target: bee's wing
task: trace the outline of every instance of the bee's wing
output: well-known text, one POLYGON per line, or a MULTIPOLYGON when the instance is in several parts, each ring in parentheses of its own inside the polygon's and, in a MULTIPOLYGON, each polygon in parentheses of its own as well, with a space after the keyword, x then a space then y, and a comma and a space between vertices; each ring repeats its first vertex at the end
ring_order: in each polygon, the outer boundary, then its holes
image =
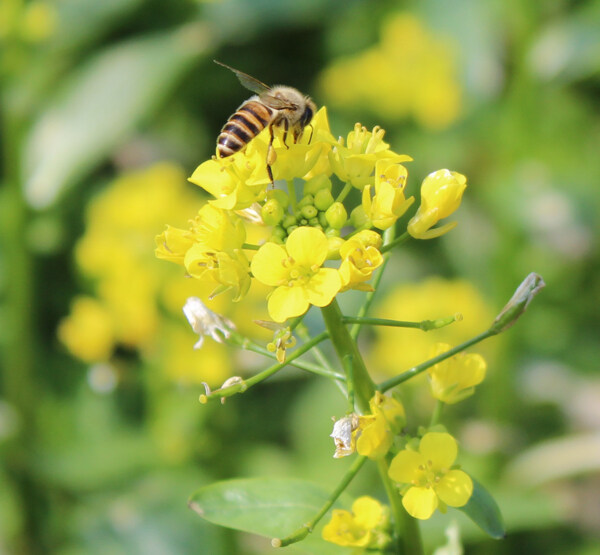
POLYGON ((237 77, 243 86, 253 92, 259 95, 263 94, 272 88, 253 77, 249 75, 223 63, 216 60, 212 60, 216 63, 228 69, 234 73, 237 77))
POLYGON ((286 99, 277 97, 271 94, 269 90, 260 95, 260 99, 264 104, 273 109, 278 110, 285 109, 294 110, 298 110, 298 104, 286 99))

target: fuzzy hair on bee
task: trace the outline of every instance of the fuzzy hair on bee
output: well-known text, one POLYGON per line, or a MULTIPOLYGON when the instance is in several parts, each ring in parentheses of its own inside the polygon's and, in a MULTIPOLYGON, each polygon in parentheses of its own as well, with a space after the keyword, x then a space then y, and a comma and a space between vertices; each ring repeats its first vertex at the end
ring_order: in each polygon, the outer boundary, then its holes
POLYGON ((270 138, 267 156, 267 169, 270 180, 273 184, 273 176, 271 166, 274 160, 273 142, 274 138, 273 129, 278 128, 283 128, 283 142, 286 146, 287 135, 291 132, 295 143, 300 139, 306 126, 309 125, 316 111, 316 106, 309 96, 304 95, 295 88, 281 85, 270 87, 251 76, 214 59, 214 62, 232 71, 244 87, 256 94, 243 102, 229 119, 223 127, 217 139, 217 153, 220 158, 226 158, 240 151, 265 128, 269 128, 270 138))

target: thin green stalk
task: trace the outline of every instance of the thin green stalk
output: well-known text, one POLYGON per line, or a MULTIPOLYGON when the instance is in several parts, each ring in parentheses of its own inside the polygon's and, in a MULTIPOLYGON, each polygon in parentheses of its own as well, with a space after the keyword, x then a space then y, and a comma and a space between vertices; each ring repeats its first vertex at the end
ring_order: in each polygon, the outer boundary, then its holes
POLYGON ((341 494, 347 487, 366 461, 367 457, 359 456, 354 462, 324 505, 321 508, 314 518, 297 530, 285 538, 281 539, 277 538, 271 541, 273 547, 283 547, 302 540, 311 532, 321 519, 330 509, 341 494))
POLYGON ((430 428, 436 425, 440 420, 441 416, 445 403, 439 400, 437 400, 436 404, 433 411, 430 421, 430 428))
POLYGON ((383 246, 380 250, 382 254, 407 241, 410 237, 410 236, 407 231, 400 236, 392 241, 383 246))
POLYGON ((287 180, 288 197, 289 197, 290 206, 292 214, 296 213, 297 203, 296 193, 295 188, 294 181, 293 179, 291 180, 287 180))
POLYGON ((274 365, 248 379, 239 379, 220 389, 200 395, 199 401, 204 404, 211 400, 220 399, 223 403, 223 399, 245 391, 276 373, 316 345, 324 340, 329 336, 328 332, 323 332, 316 336, 310 341, 296 349, 288 358, 286 361, 274 365))
POLYGON ((385 458, 378 460, 378 469, 389 499, 393 516, 393 520, 395 535, 397 539, 397 553, 404 555, 423 555, 423 545, 418 522, 406 512, 403 505, 397 488, 388 475, 389 466, 385 458))
POLYGON ((258 245, 251 244, 247 243, 243 243, 242 246, 243 249, 250 250, 259 250, 260 246, 258 245))
POLYGON ((499 332, 489 329, 467 341, 423 363, 414 367, 407 371, 381 383, 378 387, 380 391, 384 392, 408 380, 424 371, 430 367, 470 347, 475 344, 480 342, 487 338, 497 334, 499 332))
POLYGON ((350 183, 346 183, 341 191, 335 200, 335 202, 343 202, 350 192, 352 191, 353 187, 350 183))
POLYGON ((425 320, 418 322, 401 321, 377 318, 361 317, 343 317, 343 323, 347 324, 351 323, 353 324, 368 325, 393 327, 412 328, 419 329, 423 331, 428 331, 446 326, 456 321, 457 317, 455 316, 434 320, 425 320))
MULTIPOLYGON (((309 372, 325 377, 339 381, 345 381, 345 376, 333 370, 330 366, 326 367, 323 365, 315 364, 308 361, 295 360, 287 356, 286 363, 290 365, 309 372)), ((272 359, 276 359, 276 355, 264 347, 241 335, 235 332, 231 332, 230 338, 223 341, 237 347, 259 354, 272 359)))

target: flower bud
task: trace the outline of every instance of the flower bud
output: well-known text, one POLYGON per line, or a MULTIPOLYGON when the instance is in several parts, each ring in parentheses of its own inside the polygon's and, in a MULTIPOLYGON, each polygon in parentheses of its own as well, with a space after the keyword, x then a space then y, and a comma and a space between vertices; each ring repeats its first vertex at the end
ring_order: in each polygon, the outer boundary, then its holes
POLYGON ((301 208, 301 212, 303 217, 308 219, 309 220, 316 217, 318 213, 317 208, 313 205, 306 205, 301 208))
POLYGON ((262 220, 266 225, 273 226, 277 225, 282 219, 284 215, 284 209, 281 205, 279 201, 274 198, 267 201, 262 208, 261 211, 262 220))
POLYGON ((288 234, 290 232, 289 227, 297 224, 297 220, 295 216, 290 214, 287 214, 283 219, 282 224, 281 224, 284 229, 288 230, 288 234))
POLYGON ((309 205, 314 205, 314 199, 313 195, 309 194, 306 194, 297 204, 297 208, 302 208, 309 205))
POLYGON ((346 242, 341 237, 337 236, 327 235, 326 233, 328 242, 328 249, 327 260, 340 260, 340 247, 346 242))
POLYGON ((329 224, 327 220, 325 212, 319 212, 318 216, 319 222, 323 228, 325 228, 329 227, 329 224))
POLYGON ((314 204, 318 210, 324 211, 328 209, 333 203, 334 199, 331 193, 328 189, 320 189, 314 196, 314 204))
POLYGON ((276 199, 280 204, 284 210, 289 206, 289 198, 288 194, 284 191, 279 189, 270 189, 267 193, 267 199, 276 199))
POLYGON ((362 228, 366 226, 370 223, 369 219, 362 205, 357 205, 353 210, 351 214, 350 221, 353 226, 358 229, 362 228))
POLYGON ((346 224, 348 217, 347 212, 344 206, 341 202, 335 202, 327 209, 326 213, 326 217, 328 224, 332 227, 336 229, 340 229, 346 224))
POLYGON ((545 285, 541 276, 535 273, 530 273, 519 286, 510 300, 496 318, 491 328, 497 333, 504 331, 516 323, 517 319, 522 315, 533 298, 545 285))
POLYGON ((331 180, 326 175, 320 174, 309 180, 305 182, 304 187, 304 194, 310 194, 314 195, 320 190, 325 189, 331 191, 332 185, 331 180))

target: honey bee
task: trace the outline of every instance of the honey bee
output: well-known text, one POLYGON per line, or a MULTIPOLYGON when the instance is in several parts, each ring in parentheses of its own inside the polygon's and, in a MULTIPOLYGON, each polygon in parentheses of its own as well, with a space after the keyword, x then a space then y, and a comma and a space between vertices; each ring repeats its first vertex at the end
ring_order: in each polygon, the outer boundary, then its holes
POLYGON ((270 87, 251 76, 218 61, 214 60, 218 64, 232 71, 237 77, 243 86, 256 94, 241 104, 222 129, 217 140, 217 150, 220 158, 228 157, 245 148, 248 143, 262 131, 265 127, 269 126, 270 138, 267 154, 267 171, 272 184, 273 176, 271 166, 274 160, 272 145, 274 138, 273 127, 282 127, 284 131, 283 136, 283 143, 287 146, 286 141, 289 130, 291 131, 295 144, 302 135, 305 127, 309 125, 316 111, 316 106, 313 101, 295 88, 278 85, 270 87))

